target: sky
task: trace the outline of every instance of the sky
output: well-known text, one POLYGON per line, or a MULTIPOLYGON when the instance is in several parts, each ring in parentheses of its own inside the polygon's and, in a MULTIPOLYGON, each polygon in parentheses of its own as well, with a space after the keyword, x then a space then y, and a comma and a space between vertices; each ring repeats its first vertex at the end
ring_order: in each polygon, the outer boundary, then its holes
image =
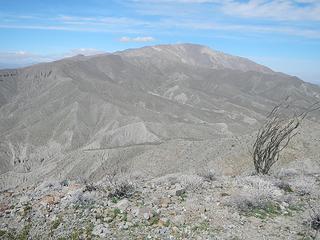
POLYGON ((320 0, 146 0, 0 0, 0 68, 8 68, 24 66, 39 62, 50 61, 79 54, 89 55, 126 49, 161 44, 194 43, 205 45, 217 50, 231 54, 249 58, 274 70, 297 76, 306 81, 320 84, 320 0))

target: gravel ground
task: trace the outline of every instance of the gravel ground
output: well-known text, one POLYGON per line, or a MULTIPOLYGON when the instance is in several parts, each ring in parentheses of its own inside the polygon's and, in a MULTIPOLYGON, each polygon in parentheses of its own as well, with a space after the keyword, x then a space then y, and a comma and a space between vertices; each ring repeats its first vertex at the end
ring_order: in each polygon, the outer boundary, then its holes
POLYGON ((319 209, 320 177, 319 173, 302 171, 298 169, 287 169, 271 176, 244 175, 238 176, 228 176, 218 175, 211 171, 205 171, 192 175, 174 174, 152 179, 135 178, 131 176, 114 176, 112 181, 102 181, 94 184, 86 182, 78 182, 67 180, 60 182, 46 182, 23 189, 18 188, 2 192, 0 196, 0 239, 7 239, 318 239, 316 224, 312 224, 312 218, 319 209))

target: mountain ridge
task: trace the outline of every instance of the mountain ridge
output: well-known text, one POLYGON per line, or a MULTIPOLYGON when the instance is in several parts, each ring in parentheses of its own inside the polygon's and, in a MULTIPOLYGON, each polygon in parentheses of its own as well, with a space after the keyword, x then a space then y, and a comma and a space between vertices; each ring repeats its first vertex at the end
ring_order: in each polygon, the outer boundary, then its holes
MULTIPOLYGON (((0 147, 1 175, 4 179, 1 188, 13 186, 24 181, 28 183, 37 181, 45 176, 55 178, 75 177, 80 173, 87 177, 96 179, 103 165, 112 165, 118 161, 122 164, 130 164, 133 171, 151 170, 156 174, 189 169, 215 156, 218 160, 229 154, 228 147, 218 150, 211 144, 223 141, 226 147, 237 138, 241 138, 255 131, 265 115, 275 104, 287 96, 291 96, 296 108, 302 108, 320 99, 320 87, 304 82, 298 78, 274 72, 263 66, 240 58, 209 51, 207 47, 189 44, 163 45, 90 56, 78 56, 49 63, 39 64, 16 70, 1 70, 0 87, 0 133, 2 140, 0 147), (88 153, 83 150, 102 149, 88 153), (99 155, 104 153, 106 160, 99 155), (188 152, 194 157, 189 159, 188 152), (185 162, 184 167, 178 164, 185 162), (59 165, 66 166, 62 170, 59 165), (213 152, 217 150, 219 154, 213 152)), ((316 113, 313 118, 318 121, 319 117, 316 113)))

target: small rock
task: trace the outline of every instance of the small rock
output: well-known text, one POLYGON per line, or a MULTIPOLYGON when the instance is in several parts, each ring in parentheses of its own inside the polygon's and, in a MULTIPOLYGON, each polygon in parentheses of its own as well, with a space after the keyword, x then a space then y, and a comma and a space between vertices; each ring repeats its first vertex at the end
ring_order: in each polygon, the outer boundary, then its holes
POLYGON ((106 217, 102 220, 105 220, 103 221, 109 223, 113 221, 113 218, 111 217, 106 217))
POLYGON ((182 225, 185 223, 185 217, 182 215, 176 215, 178 216, 174 216, 171 220, 173 224, 177 226, 182 225))
POLYGON ((202 214, 200 215, 202 219, 207 220, 208 217, 204 214, 202 214))
POLYGON ((153 215, 151 210, 147 208, 144 207, 144 208, 133 209, 132 213, 134 214, 132 215, 139 217, 137 218, 149 220, 153 215))
POLYGON ((12 196, 14 192, 10 191, 6 191, 4 194, 5 197, 11 197, 12 196))
POLYGON ((29 197, 25 196, 22 196, 19 201, 19 202, 21 205, 25 205, 28 204, 29 200, 30 201, 29 197))
POLYGON ((47 195, 43 197, 40 202, 43 205, 51 205, 56 204, 60 202, 60 198, 57 196, 49 195, 47 195))
POLYGON ((69 185, 67 189, 67 192, 72 192, 77 190, 81 188, 81 185, 77 184, 71 184, 73 185, 69 185))
POLYGON ((179 230, 175 225, 173 228, 172 226, 172 232, 175 234, 180 231, 179 230))
POLYGON ((119 228, 120 229, 127 230, 129 228, 129 224, 126 222, 122 223, 124 222, 120 223, 119 228))
POLYGON ((158 225, 159 226, 164 227, 168 227, 167 226, 169 222, 170 221, 166 218, 161 218, 160 220, 159 218, 158 225))
POLYGON ((147 212, 143 214, 144 219, 149 220, 151 217, 150 213, 147 212))
POLYGON ((171 199, 169 198, 161 198, 159 202, 160 206, 163 208, 167 208, 171 202, 171 199))
POLYGON ((105 224, 100 224, 95 226, 94 227, 92 233, 92 234, 102 238, 106 238, 110 233, 109 226, 105 224))
POLYGON ((221 195, 223 197, 230 196, 230 194, 225 192, 222 192, 221 195))
POLYGON ((128 198, 127 200, 126 198, 121 200, 116 204, 116 208, 120 209, 123 213, 129 206, 129 203, 128 198))
POLYGON ((138 216, 140 213, 140 209, 137 207, 135 207, 131 209, 131 212, 133 216, 138 216))
POLYGON ((169 229, 166 227, 161 228, 159 230, 159 234, 163 235, 167 233, 169 229))
POLYGON ((134 217, 130 214, 127 215, 127 220, 128 222, 132 222, 133 218, 134 217))
POLYGON ((9 205, 4 204, 0 204, 0 213, 2 213, 6 211, 6 210, 10 208, 9 205))
POLYGON ((6 229, 8 226, 8 224, 4 223, 3 222, 0 226, 0 229, 6 229))

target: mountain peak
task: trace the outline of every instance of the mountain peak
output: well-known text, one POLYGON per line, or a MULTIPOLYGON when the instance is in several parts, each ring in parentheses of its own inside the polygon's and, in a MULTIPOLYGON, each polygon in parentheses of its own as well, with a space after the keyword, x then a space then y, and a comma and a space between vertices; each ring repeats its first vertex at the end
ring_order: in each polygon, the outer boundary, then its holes
POLYGON ((244 72, 251 71, 266 73, 273 73, 272 70, 264 66, 258 64, 248 59, 241 57, 235 56, 211 49, 209 47, 197 44, 187 43, 182 43, 180 44, 172 44, 148 46, 146 47, 135 49, 129 49, 121 52, 117 52, 114 54, 118 54, 124 57, 133 58, 139 59, 141 61, 145 60, 151 64, 153 63, 158 65, 160 60, 169 64, 176 63, 181 63, 199 67, 202 67, 214 69, 226 69, 239 70, 244 72))

